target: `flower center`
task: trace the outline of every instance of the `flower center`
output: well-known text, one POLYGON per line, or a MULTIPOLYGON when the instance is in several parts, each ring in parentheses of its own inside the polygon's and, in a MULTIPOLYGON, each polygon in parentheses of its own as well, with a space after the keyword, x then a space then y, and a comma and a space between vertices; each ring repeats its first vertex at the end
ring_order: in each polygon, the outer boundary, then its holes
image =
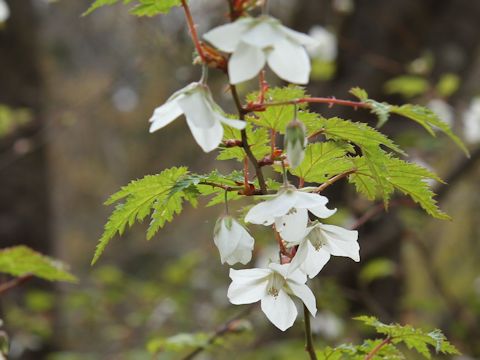
POLYGON ((279 292, 284 286, 286 282, 285 278, 279 274, 277 273, 273 273, 270 277, 268 282, 267 289, 268 294, 273 296, 276 297, 278 296, 279 292))

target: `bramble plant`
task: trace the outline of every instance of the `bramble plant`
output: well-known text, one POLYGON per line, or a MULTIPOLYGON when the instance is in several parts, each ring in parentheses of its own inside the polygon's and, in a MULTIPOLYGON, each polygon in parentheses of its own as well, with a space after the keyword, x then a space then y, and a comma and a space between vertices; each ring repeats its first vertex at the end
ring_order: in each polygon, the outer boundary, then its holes
MULTIPOLYGON (((200 197, 210 198, 209 206, 224 203, 226 211, 216 222, 213 238, 222 262, 231 266, 250 263, 255 241, 244 223, 266 226, 272 229, 271 238, 278 246, 279 257, 266 268, 230 269, 231 284, 228 289, 228 298, 232 304, 251 304, 260 301, 262 311, 277 328, 284 331, 293 325, 297 317, 296 300, 303 302, 306 337, 306 349, 311 359, 404 359, 398 344, 404 344, 429 359, 431 350, 451 354, 458 352, 438 330, 429 333, 406 326, 383 324, 372 318, 358 318, 384 335, 385 339, 369 340, 359 346, 347 345, 315 352, 310 326, 310 316, 315 316, 317 311, 315 296, 307 284, 307 279, 316 277, 332 256, 348 257, 360 262, 358 235, 356 228, 348 229, 322 222, 336 212, 322 192, 343 179, 351 183, 357 192, 371 200, 382 199, 386 209, 394 192, 398 191, 408 197, 432 217, 445 220, 450 218, 437 205, 427 180, 441 181, 437 175, 418 165, 402 159, 404 151, 385 135, 366 124, 336 117, 327 118, 308 109, 310 103, 349 107, 369 111, 378 118, 377 129, 385 124, 393 113, 420 124, 434 137, 438 129, 448 136, 468 155, 467 149, 446 123, 428 108, 409 104, 398 106, 374 101, 364 89, 354 88, 349 92, 357 99, 351 100, 310 96, 300 85, 308 84, 311 67, 309 55, 317 45, 316 39, 283 26, 280 21, 268 15, 268 1, 228 0, 230 22, 205 33, 201 42, 187 0, 124 0, 124 4, 132 4, 132 14, 143 16, 155 16, 177 6, 183 7, 196 54, 194 64, 202 66, 203 72, 201 79, 176 92, 162 105, 155 110, 150 120, 150 132, 155 132, 184 115, 193 137, 204 152, 219 151, 217 160, 237 160, 241 169, 227 175, 214 171, 205 175, 192 173, 185 167, 174 167, 132 182, 110 197, 105 204, 117 206, 106 224, 91 264, 96 263, 111 239, 135 223, 151 217, 146 239, 150 238, 182 211, 185 201, 196 207, 200 197), (209 88, 207 74, 212 68, 228 75, 229 91, 237 110, 237 115, 226 114, 215 101, 209 88), (228 203, 246 197, 252 198, 257 204, 246 209, 243 221, 228 213, 228 203), (253 78, 258 78, 259 90, 246 95, 246 102, 242 101, 236 85, 253 78), (265 78, 265 65, 281 79, 292 84, 285 87, 270 87, 265 78), (272 167, 277 176, 265 177, 264 168, 272 167), (282 137, 284 146, 278 146, 282 137)), ((111 5, 121 0, 96 0, 86 14, 106 5, 111 5)), ((203 336, 199 346, 212 342, 203 336)))

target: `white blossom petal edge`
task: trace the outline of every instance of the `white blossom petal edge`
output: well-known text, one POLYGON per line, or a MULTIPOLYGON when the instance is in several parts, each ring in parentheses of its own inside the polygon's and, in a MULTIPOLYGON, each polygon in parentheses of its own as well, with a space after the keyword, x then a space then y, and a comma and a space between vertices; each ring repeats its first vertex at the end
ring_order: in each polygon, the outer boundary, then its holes
POLYGON ((230 276, 232 282, 228 290, 228 297, 231 303, 237 305, 254 303, 261 300, 261 308, 269 320, 278 328, 283 331, 291 327, 294 323, 298 313, 291 296, 299 297, 314 317, 317 311, 315 298, 312 292, 305 283, 307 280, 307 276, 298 270, 294 271, 289 271, 290 264, 281 265, 273 263, 266 269, 260 269, 256 268, 252 269, 238 270, 230 269, 230 276))
POLYGON ((301 270, 311 278, 315 277, 322 269, 329 260, 331 255, 338 256, 348 257, 357 262, 360 261, 358 238, 358 231, 348 230, 337 226, 318 223, 307 229, 304 239, 298 244, 289 244, 292 245, 299 245, 296 254, 291 263, 290 271, 301 270))
POLYGON ((229 61, 229 75, 231 84, 237 84, 254 78, 267 62, 274 72, 282 79, 292 83, 303 84, 308 83, 311 66, 305 46, 317 46, 317 41, 308 35, 292 30, 282 25, 279 20, 269 16, 261 16, 257 18, 241 18, 230 24, 220 26, 204 34, 204 38, 220 50, 229 53, 233 53, 229 61))
POLYGON ((325 196, 313 193, 308 193, 297 190, 294 186, 290 186, 280 190, 276 196, 269 200, 260 203, 253 207, 247 214, 245 218, 246 222, 268 226, 275 223, 276 231, 278 231, 284 240, 292 243, 299 242, 304 238, 306 232, 308 221, 308 211, 320 218, 328 218, 336 212, 336 209, 331 210, 326 207, 328 200, 325 196))
POLYGON ((232 216, 223 216, 216 222, 214 233, 214 242, 218 249, 220 254, 222 264, 226 262, 230 265, 233 265, 237 263, 246 264, 251 260, 254 246, 254 239, 243 226, 238 223, 232 216))
POLYGON ((194 138, 204 152, 209 152, 217 148, 223 137, 223 128, 222 123, 237 129, 244 129, 246 124, 242 121, 229 119, 225 117, 224 113, 214 101, 207 86, 195 82, 176 92, 168 99, 166 103, 156 109, 149 121, 151 122, 150 131, 151 133, 160 129, 169 124, 183 114, 185 115, 187 122, 194 138))

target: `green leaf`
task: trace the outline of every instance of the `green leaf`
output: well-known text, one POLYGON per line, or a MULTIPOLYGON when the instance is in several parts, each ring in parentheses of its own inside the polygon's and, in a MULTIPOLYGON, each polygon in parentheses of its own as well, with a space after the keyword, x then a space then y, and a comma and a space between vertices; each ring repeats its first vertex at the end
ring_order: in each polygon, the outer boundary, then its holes
POLYGON ((455 93, 458 89, 460 85, 460 78, 458 75, 451 73, 447 73, 442 75, 438 82, 436 86, 436 90, 439 96, 444 97, 449 97, 455 93))
POLYGON ((379 128, 385 124, 388 121, 390 113, 390 105, 386 103, 381 103, 369 98, 367 92, 363 89, 357 87, 350 89, 350 93, 357 97, 361 101, 370 105, 370 109, 372 113, 376 115, 378 119, 377 128, 379 128))
MULTIPOLYGON (((257 112, 250 116, 247 116, 247 120, 258 126, 274 130, 284 135, 287 124, 294 118, 295 112, 295 106, 290 104, 286 105, 270 106, 263 111, 257 112)), ((269 89, 265 95, 265 102, 280 102, 289 101, 306 97, 305 90, 300 87, 291 85, 283 88, 278 87, 269 89)), ((250 102, 255 102, 258 98, 258 92, 247 95, 247 100, 250 102)), ((307 104, 296 105, 299 110, 305 110, 307 104)), ((299 111, 297 115, 298 119, 302 121, 302 111, 299 111)))
POLYGON ((387 94, 401 94, 406 98, 410 98, 424 94, 429 88, 429 82, 424 78, 420 76, 412 75, 403 75, 391 79, 385 83, 384 87, 387 94))
POLYGON ((118 204, 105 225, 104 232, 98 243, 92 263, 93 264, 97 261, 112 238, 117 234, 122 235, 128 225, 130 227, 137 221, 142 222, 150 213, 152 219, 146 237, 151 238, 156 231, 172 220, 174 215, 180 213, 183 201, 188 200, 194 205, 194 194, 190 191, 181 191, 170 193, 173 187, 188 171, 186 167, 174 167, 163 171, 157 175, 150 175, 146 176, 142 179, 133 181, 109 198, 105 204, 108 205, 124 200, 123 203, 118 204))
MULTIPOLYGON (((269 143, 269 137, 268 130, 264 128, 256 128, 251 124, 247 124, 246 131, 250 147, 254 155, 257 159, 261 159, 270 153, 271 149, 269 143)), ((228 160, 233 159, 242 162, 246 155, 244 149, 238 146, 233 147, 225 147, 221 148, 216 160, 228 160)), ((225 127, 224 132, 224 140, 241 140, 241 131, 230 127, 225 127)))
POLYGON ((181 352, 189 349, 193 349, 199 347, 204 347, 208 345, 208 341, 211 335, 204 333, 196 333, 192 334, 188 333, 181 333, 171 337, 165 338, 157 338, 150 340, 147 344, 147 349, 151 354, 155 354, 162 351, 181 352))
POLYGON ((290 173, 303 179, 308 182, 322 183, 332 176, 342 173, 353 168, 354 166, 351 160, 345 158, 345 155, 350 152, 354 152, 353 148, 349 143, 328 141, 327 142, 319 143, 309 144, 305 150, 305 157, 302 163, 295 169, 290 169, 290 173))
POLYGON ((387 154, 382 155, 371 152, 369 157, 359 157, 352 159, 358 170, 348 178, 354 184, 359 192, 365 195, 368 199, 372 200, 379 197, 383 198, 387 206, 391 193, 395 189, 410 197, 426 211, 427 213, 436 218, 445 220, 451 218, 439 209, 434 199, 434 195, 427 181, 431 179, 442 182, 438 176, 426 169, 416 164, 404 161, 393 157, 387 154))
POLYGON ((138 16, 155 16, 155 15, 168 13, 172 8, 181 5, 181 0, 97 0, 84 12, 83 16, 89 15, 94 11, 102 7, 112 5, 121 2, 124 4, 129 4, 134 2, 134 6, 130 10, 131 13, 138 16))
POLYGON ((327 137, 327 139, 340 140, 348 141, 357 145, 362 149, 374 147, 383 146, 401 154, 405 154, 402 149, 397 146, 393 141, 378 131, 364 123, 348 121, 335 117, 328 119, 323 119, 322 126, 323 124, 323 132, 327 137))
POLYGON ((41 254, 25 246, 20 245, 0 250, 0 272, 9 274, 17 277, 30 274, 43 279, 51 281, 60 281, 75 282, 77 278, 67 271, 66 266, 61 262, 41 254))
POLYGON ((369 261, 361 270, 359 276, 360 281, 365 284, 368 284, 375 280, 382 278, 391 276, 395 274, 396 269, 396 265, 392 260, 385 258, 380 258, 369 261))
POLYGON ((369 97, 367 92, 363 89, 358 87, 351 88, 349 92, 356 97, 361 101, 365 101, 368 100, 369 97))

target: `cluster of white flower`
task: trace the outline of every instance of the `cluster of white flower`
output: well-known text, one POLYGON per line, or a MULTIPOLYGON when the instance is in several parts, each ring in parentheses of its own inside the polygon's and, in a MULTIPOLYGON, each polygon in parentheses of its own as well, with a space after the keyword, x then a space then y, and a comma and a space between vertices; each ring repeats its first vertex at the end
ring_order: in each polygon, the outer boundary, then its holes
MULTIPOLYGON (((267 226, 274 226, 288 250, 295 254, 288 264, 272 263, 265 269, 230 270, 231 284, 228 291, 229 300, 234 304, 247 304, 261 301, 261 308, 271 322, 283 331, 292 326, 297 316, 297 310, 290 296, 298 297, 306 306, 312 315, 316 315, 316 304, 314 295, 306 285, 307 276, 311 278, 317 275, 329 260, 331 255, 349 257, 359 262, 358 232, 309 220, 309 212, 319 218, 328 218, 336 212, 325 207, 329 199, 318 194, 303 192, 290 185, 283 187, 276 195, 250 209, 245 218, 245 222, 267 226)), ((239 223, 230 218, 221 218, 217 224, 214 236, 222 261, 232 265, 236 263, 244 264, 250 260, 253 247, 253 239, 239 223)))
MULTIPOLYGON (((248 304, 261 301, 261 308, 271 322, 283 331, 292 326, 297 316, 297 309, 290 296, 295 296, 303 302, 313 317, 317 311, 315 297, 306 284, 308 277, 312 278, 320 272, 332 255, 349 257, 359 262, 358 232, 310 220, 309 213, 320 219, 331 217, 336 211, 327 208, 328 199, 318 194, 299 190, 290 185, 284 185, 277 194, 251 208, 244 222, 273 227, 290 257, 285 263, 272 263, 266 268, 230 270, 231 285, 228 290, 228 297, 232 304, 248 304)), ((247 17, 214 29, 205 34, 204 38, 221 51, 232 54, 229 59, 228 68, 230 83, 235 84, 254 78, 267 64, 283 80, 298 84, 307 84, 311 67, 306 47, 313 47, 312 54, 319 51, 318 41, 309 36, 284 27, 278 20, 268 16, 256 18, 247 17)), ((184 114, 188 125, 196 141, 206 153, 218 147, 223 138, 223 124, 239 129, 245 129, 245 122, 228 118, 214 101, 206 84, 202 81, 189 85, 172 95, 165 104, 156 109, 151 119, 150 132, 158 130, 184 114)), ((239 263, 246 265, 251 259, 255 240, 244 227, 233 217, 226 215, 217 221, 214 232, 214 241, 219 250, 222 263, 233 265, 239 263)), ((305 143, 305 131, 303 125, 293 120, 287 129, 286 144, 287 156, 291 167, 298 166, 302 160, 305 143)))

